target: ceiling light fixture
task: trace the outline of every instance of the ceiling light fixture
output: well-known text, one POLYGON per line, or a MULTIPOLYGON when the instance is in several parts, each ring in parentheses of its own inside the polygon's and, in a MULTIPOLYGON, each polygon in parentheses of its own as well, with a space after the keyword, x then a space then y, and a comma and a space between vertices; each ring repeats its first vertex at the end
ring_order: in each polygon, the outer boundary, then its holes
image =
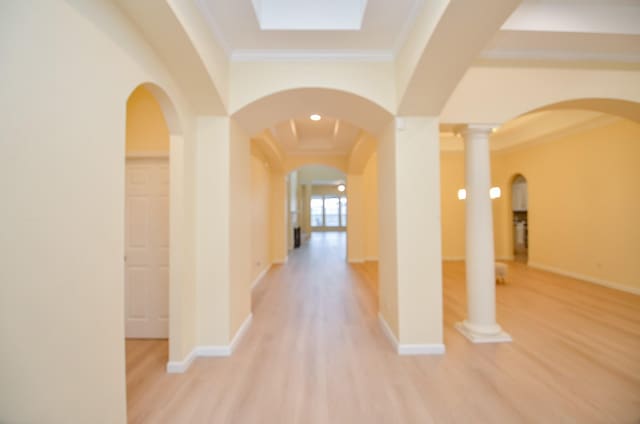
POLYGON ((317 121, 321 120, 321 116, 317 114, 312 114, 310 117, 311 120, 313 121, 317 121))
POLYGON ((344 192, 346 190, 346 186, 344 184, 340 184, 337 186, 337 190, 340 192, 344 192))

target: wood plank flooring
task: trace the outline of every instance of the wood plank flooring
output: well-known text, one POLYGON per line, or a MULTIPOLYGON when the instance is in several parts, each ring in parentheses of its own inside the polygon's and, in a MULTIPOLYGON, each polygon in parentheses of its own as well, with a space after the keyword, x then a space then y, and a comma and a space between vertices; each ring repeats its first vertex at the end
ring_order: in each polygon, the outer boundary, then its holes
POLYGON ((129 422, 136 423, 529 423, 640 423, 640 297, 510 263, 508 284, 497 286, 498 322, 515 338, 512 344, 472 345, 452 327, 465 316, 464 266, 462 262, 444 263, 444 311, 446 356, 396 356, 378 325, 376 297, 371 289, 378 272, 373 264, 352 267, 344 262, 345 239, 341 233, 314 234, 310 242, 293 252, 287 265, 274 267, 254 291, 252 325, 232 358, 198 358, 185 375, 166 375, 167 341, 127 340, 127 388, 129 422))

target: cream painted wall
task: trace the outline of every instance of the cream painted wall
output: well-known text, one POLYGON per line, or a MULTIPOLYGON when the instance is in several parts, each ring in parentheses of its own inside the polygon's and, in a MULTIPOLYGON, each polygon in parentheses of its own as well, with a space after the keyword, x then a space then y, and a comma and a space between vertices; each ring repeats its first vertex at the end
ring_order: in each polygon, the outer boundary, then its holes
POLYGON ((363 218, 365 223, 364 230, 364 260, 378 260, 378 251, 379 247, 378 240, 378 182, 377 159, 377 153, 374 152, 367 163, 363 175, 364 203, 363 218))
POLYGON ((442 238, 443 260, 463 260, 465 255, 465 203, 457 198, 457 190, 465 187, 464 155, 463 152, 441 152, 440 156, 441 164, 441 199, 442 221, 442 238))
POLYGON ((287 195, 286 178, 283 173, 274 171, 271 175, 271 198, 270 202, 271 212, 271 257, 272 263, 279 264, 286 263, 288 251, 287 246, 287 195))
POLYGON ((396 118, 397 124, 389 125, 379 139, 378 150, 379 260, 379 290, 380 312, 401 345, 419 345, 440 350, 442 346, 442 295, 439 143, 438 119, 434 117, 426 118, 396 118), (417 187, 415 181, 421 181, 417 187))
POLYGON ((143 86, 139 86, 132 93, 127 101, 126 136, 126 149, 127 153, 140 152, 148 152, 169 153, 169 130, 165 121, 161 107, 150 91, 143 86))
POLYGON ((327 88, 355 94, 368 99, 389 111, 394 110, 396 101, 394 67, 392 62, 367 62, 345 61, 336 62, 300 61, 292 62, 275 61, 271 62, 231 62, 230 109, 233 114, 243 107, 263 97, 286 90, 302 87, 327 88))
MULTIPOLYGON (((396 131, 395 161, 396 167, 395 183, 396 187, 397 269, 399 328, 398 340, 402 344, 428 345, 435 348, 443 343, 441 238, 440 198, 439 121, 437 117, 401 118, 401 125, 396 131)), ((379 204, 387 202, 381 195, 379 204)))
POLYGON ((229 205, 230 223, 229 227, 230 237, 229 249, 231 286, 230 293, 231 322, 230 333, 233 337, 243 323, 251 313, 251 265, 252 261, 251 248, 251 171, 250 140, 248 135, 231 118, 230 135, 230 198, 229 205))
POLYGON ((379 221, 378 225, 379 243, 379 313, 389 326, 392 332, 398 337, 399 332, 398 301, 397 261, 396 208, 396 183, 395 122, 390 122, 378 138, 378 199, 379 221))
MULTIPOLYGON (((0 269, 0 334, 4 347, 0 355, 0 422, 74 422, 126 423, 124 340, 124 184, 126 99, 138 84, 152 80, 168 92, 178 112, 184 143, 181 148, 185 165, 185 187, 172 187, 183 195, 185 216, 193 211, 193 155, 194 132, 192 112, 165 69, 126 18, 108 1, 39 2, 28 1, 3 3, 0 18, 4 38, 20 42, 1 44, 3 82, 0 104, 0 189, 4 195, 0 218, 5 225, 0 237, 3 265, 0 269)), ((170 357, 183 357, 185 347, 194 345, 191 333, 179 331, 193 325, 191 309, 184 308, 195 290, 192 272, 184 270, 180 288, 182 299, 171 299, 172 343, 170 357)), ((185 247, 177 269, 193 262, 190 227, 185 224, 181 229, 185 247)))
POLYGON ((365 254, 364 250, 365 246, 365 227, 366 223, 364 215, 365 212, 364 207, 365 197, 363 175, 348 174, 346 179, 347 209, 347 260, 351 263, 359 263, 363 262, 365 258, 365 254))
POLYGON ((251 217, 251 246, 252 258, 251 281, 254 282, 259 275, 271 265, 270 246, 271 228, 270 230, 271 216, 270 200, 271 192, 271 172, 263 153, 252 144, 251 149, 251 205, 250 209, 251 217))
POLYGON ((504 151, 494 155, 494 181, 499 183, 505 194, 500 203, 502 218, 500 225, 496 227, 496 248, 499 255, 508 255, 512 248, 512 238, 509 188, 512 177, 519 172, 527 178, 529 193, 529 263, 536 265, 609 283, 640 292, 640 227, 636 224, 640 213, 640 168, 637 163, 640 156, 640 125, 623 119, 609 125, 564 137, 545 143, 504 151))
POLYGON ((198 119, 197 180, 197 204, 196 225, 198 229, 197 236, 197 344, 205 346, 214 345, 227 345, 230 339, 230 267, 230 217, 231 211, 224 199, 230 199, 230 178, 231 174, 230 163, 231 150, 230 135, 230 122, 229 118, 201 117, 198 119))
POLYGON ((617 99, 640 103, 640 70, 612 70, 571 67, 565 68, 546 68, 539 66, 528 67, 522 66, 507 67, 487 66, 473 66, 466 73, 448 100, 441 114, 441 122, 450 123, 503 123, 535 109, 568 100, 592 98, 617 99))

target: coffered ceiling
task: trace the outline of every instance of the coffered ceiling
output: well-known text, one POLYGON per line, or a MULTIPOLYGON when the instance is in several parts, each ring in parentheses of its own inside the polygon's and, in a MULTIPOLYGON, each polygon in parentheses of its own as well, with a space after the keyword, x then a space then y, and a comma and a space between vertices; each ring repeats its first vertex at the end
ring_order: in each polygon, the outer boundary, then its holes
POLYGON ((318 121, 313 121, 309 118, 299 118, 281 122, 277 124, 271 129, 271 133, 287 154, 322 154, 327 153, 348 155, 362 132, 358 128, 345 121, 329 117, 323 117, 318 121))

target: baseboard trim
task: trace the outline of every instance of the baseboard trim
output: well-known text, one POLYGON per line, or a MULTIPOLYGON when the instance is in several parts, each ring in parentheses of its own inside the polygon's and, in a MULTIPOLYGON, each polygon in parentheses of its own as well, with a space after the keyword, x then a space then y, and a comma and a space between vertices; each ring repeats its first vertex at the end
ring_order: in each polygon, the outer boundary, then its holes
POLYGON ((169 361, 166 366, 166 373, 184 373, 191 365, 194 360, 198 355, 196 349, 193 349, 187 356, 184 360, 180 361, 169 361))
POLYGON ((640 295, 640 288, 629 287, 629 286, 622 284, 581 274, 542 264, 533 262, 528 262, 529 267, 576 279, 598 285, 617 290, 637 295, 640 295))
POLYGON ((207 346, 200 346, 196 347, 196 357, 226 357, 232 355, 232 350, 230 345, 211 345, 207 346))
POLYGON ((255 289, 258 284, 259 286, 259 284, 263 278, 268 272, 271 268, 273 264, 270 264, 262 270, 254 280, 251 285, 251 290, 255 289))
POLYGON ((187 356, 183 361, 171 361, 167 363, 166 369, 167 373, 182 373, 186 372, 197 357, 226 357, 231 356, 246 333, 249 328, 252 321, 252 313, 248 316, 238 330, 229 345, 220 345, 196 346, 187 356))
POLYGON ((435 344, 400 344, 393 332, 381 313, 378 313, 379 322, 383 332, 392 345, 397 354, 402 355, 441 355, 446 352, 445 345, 441 343, 435 344))
POLYGON ((274 264, 281 265, 285 265, 287 263, 288 259, 288 257, 283 260, 276 260, 272 261, 272 265, 274 264))
MULTIPOLYGON (((465 261, 465 256, 452 256, 450 257, 442 257, 442 261, 465 261)), ((496 261, 513 261, 515 257, 511 256, 500 256, 495 258, 496 261)))
POLYGON ((230 347, 231 353, 236 350, 237 346, 245 335, 249 328, 251 324, 252 320, 252 314, 249 314, 237 331, 231 342, 230 347))

